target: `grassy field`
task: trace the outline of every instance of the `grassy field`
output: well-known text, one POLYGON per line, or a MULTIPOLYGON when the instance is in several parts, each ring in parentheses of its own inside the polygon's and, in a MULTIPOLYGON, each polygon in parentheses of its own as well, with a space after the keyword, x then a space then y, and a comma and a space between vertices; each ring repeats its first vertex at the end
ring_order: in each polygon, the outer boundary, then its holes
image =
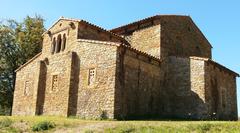
POLYGON ((0 133, 11 132, 17 132, 15 133, 24 132, 45 132, 49 133, 53 132, 60 133, 74 133, 78 132, 89 133, 99 132, 114 133, 157 133, 183 133, 187 132, 200 133, 207 133, 211 132, 216 133, 222 132, 223 133, 229 132, 230 133, 240 133, 240 122, 216 121, 124 121, 102 120, 84 120, 75 118, 55 117, 42 116, 36 117, 5 117, 1 116, 0 119, 0 133))

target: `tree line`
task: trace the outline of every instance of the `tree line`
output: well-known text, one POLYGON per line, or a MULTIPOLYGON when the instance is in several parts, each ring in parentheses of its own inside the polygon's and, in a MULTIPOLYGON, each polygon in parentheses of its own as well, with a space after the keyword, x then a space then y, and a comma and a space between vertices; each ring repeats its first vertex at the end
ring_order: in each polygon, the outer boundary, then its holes
POLYGON ((15 71, 16 69, 34 56, 41 51, 42 45, 42 35, 45 30, 44 25, 44 20, 40 15, 36 15, 33 17, 27 16, 22 22, 18 22, 14 20, 0 20, 0 115, 10 115, 12 107, 14 90, 16 74, 15 71))

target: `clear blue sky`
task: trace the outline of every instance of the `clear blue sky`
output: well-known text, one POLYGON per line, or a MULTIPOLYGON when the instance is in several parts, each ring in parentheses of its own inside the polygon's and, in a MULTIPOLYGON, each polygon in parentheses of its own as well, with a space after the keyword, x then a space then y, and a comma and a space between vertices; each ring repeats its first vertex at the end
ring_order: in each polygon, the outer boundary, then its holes
MULTIPOLYGON (((213 47, 213 59, 218 62, 239 73, 240 73, 240 46, 239 42, 240 36, 240 0, 83 0, 14 0, 0 0, 0 19, 6 19, 10 18, 20 21, 27 15, 39 14, 45 18, 45 25, 48 29, 60 16, 83 19, 100 26, 109 29, 137 20, 158 14, 171 14, 190 15, 198 26, 209 40, 213 47)), ((238 92, 238 106, 240 111, 240 95, 238 92)), ((240 79, 237 79, 238 85, 240 85, 240 79)), ((238 91, 240 91, 240 87, 238 87, 238 91)))

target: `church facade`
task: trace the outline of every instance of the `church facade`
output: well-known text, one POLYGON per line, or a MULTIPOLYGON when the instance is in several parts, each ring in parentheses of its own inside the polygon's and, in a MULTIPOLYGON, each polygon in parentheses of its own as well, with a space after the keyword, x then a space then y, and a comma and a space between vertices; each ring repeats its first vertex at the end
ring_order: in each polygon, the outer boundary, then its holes
POLYGON ((42 52, 37 55, 16 70, 16 81, 13 106, 12 111, 12 115, 46 115, 69 116, 76 116, 84 118, 103 118, 121 119, 166 118, 201 119, 212 119, 237 120, 237 108, 236 79, 239 75, 235 72, 212 60, 211 45, 189 16, 167 15, 157 15, 110 30, 107 30, 83 20, 61 18, 50 27, 43 35, 43 43, 42 52))

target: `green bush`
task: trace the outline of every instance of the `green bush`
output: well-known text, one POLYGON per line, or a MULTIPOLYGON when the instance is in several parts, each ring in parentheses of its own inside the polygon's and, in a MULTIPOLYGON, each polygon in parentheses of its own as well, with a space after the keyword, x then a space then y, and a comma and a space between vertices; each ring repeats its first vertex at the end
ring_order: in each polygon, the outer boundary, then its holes
POLYGON ((8 118, 7 118, 0 120, 0 128, 9 127, 10 127, 13 122, 13 121, 8 118))
POLYGON ((32 131, 42 131, 51 129, 56 127, 55 123, 48 121, 43 121, 38 123, 37 122, 34 126, 33 124, 32 131))
POLYGON ((108 118, 107 111, 103 110, 101 113, 100 118, 100 120, 107 120, 108 118))

